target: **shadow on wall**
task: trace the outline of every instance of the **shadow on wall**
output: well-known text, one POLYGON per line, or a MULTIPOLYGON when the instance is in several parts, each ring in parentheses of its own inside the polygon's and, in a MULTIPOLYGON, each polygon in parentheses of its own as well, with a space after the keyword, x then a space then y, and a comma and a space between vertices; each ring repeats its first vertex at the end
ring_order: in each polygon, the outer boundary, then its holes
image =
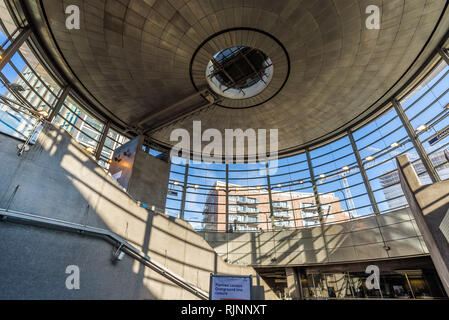
MULTIPOLYGON (((193 229, 189 224, 181 220, 150 212, 138 206, 82 149, 64 130, 48 125, 41 134, 35 146, 19 159, 16 153, 17 140, 0 134, 0 157, 2 164, 0 172, 3 182, 0 186, 0 207, 110 230, 114 232, 167 268, 203 290, 208 291, 210 273, 257 275, 252 268, 226 264, 215 252, 193 229)), ((113 249, 111 245, 99 239, 32 227, 6 223, 0 223, 0 249, 2 256, 0 263, 0 298, 37 299, 198 299, 190 293, 128 256, 116 264, 111 263, 113 249), (65 272, 67 265, 77 265, 80 270, 80 290, 69 290, 64 286, 67 276, 65 272)), ((258 275, 254 281, 264 287, 263 291, 267 299, 277 298, 258 275)), ((168 181, 160 181, 161 187, 166 187, 168 181)))
POLYGON ((218 253, 232 263, 259 266, 287 266, 350 262, 424 255, 428 255, 428 251, 413 217, 409 209, 402 209, 377 216, 361 217, 355 220, 306 228, 258 233, 227 233, 202 232, 201 234, 218 253))

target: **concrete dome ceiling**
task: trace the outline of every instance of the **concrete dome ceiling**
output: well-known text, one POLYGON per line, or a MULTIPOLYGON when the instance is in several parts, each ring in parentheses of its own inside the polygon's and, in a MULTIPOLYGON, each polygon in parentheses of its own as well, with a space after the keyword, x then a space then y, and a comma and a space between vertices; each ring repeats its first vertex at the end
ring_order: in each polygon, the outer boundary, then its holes
MULTIPOLYGON (((169 137, 172 129, 182 127, 191 130, 193 120, 201 120, 203 128, 279 129, 279 150, 287 150, 313 142, 347 128, 383 103, 398 87, 411 77, 411 73, 424 61, 427 47, 433 50, 447 28, 444 0, 400 0, 377 1, 339 0, 330 1, 294 0, 285 1, 261 0, 234 1, 226 0, 112 0, 97 1, 77 0, 70 3, 79 5, 81 12, 81 30, 69 30, 65 29, 65 1, 42 1, 38 4, 27 4, 29 12, 47 48, 65 72, 72 85, 92 101, 99 110, 118 123, 133 126, 146 116, 164 114, 163 110, 200 90, 194 86, 200 82, 208 62, 216 52, 235 46, 247 46, 261 50, 273 61, 274 71, 273 79, 265 91, 275 93, 269 100, 255 95, 250 108, 227 108, 215 105, 184 118, 174 117, 168 126, 152 131, 151 136, 157 142, 170 145, 169 137), (366 7, 374 4, 381 8, 382 19, 380 30, 369 30, 365 27, 366 7), (284 48, 287 56, 280 50, 280 46, 284 48)), ((149 127, 192 106, 207 103, 199 96, 191 101, 179 104, 167 114, 145 124, 149 127)), ((242 101, 238 106, 247 106, 242 101)))

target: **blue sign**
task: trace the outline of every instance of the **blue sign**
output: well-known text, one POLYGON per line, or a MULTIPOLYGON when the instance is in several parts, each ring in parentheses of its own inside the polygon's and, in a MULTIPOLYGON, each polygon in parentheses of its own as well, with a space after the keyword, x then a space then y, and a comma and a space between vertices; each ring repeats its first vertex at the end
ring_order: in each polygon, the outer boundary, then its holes
POLYGON ((449 135, 449 126, 439 132, 431 138, 430 137, 429 144, 431 146, 432 146, 441 140, 449 135))

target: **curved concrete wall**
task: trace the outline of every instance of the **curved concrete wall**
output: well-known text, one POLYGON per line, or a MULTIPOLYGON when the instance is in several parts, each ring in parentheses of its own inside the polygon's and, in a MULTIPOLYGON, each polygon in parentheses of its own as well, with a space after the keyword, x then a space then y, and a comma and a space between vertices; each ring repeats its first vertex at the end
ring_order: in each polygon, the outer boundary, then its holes
MULTIPOLYGON (((205 291, 209 291, 209 277, 211 272, 225 274, 252 274, 258 298, 276 299, 275 295, 251 267, 236 266, 225 263, 208 244, 187 222, 167 216, 152 213, 138 206, 79 146, 65 131, 49 126, 41 134, 36 145, 20 158, 16 155, 18 140, 0 134, 0 178, 0 207, 111 230, 164 266, 205 291)), ((115 265, 111 263, 113 247, 100 239, 30 226, 23 226, 0 220, 0 299, 196 299, 193 295, 137 261, 127 256, 115 265), (68 290, 65 285, 66 277, 65 270, 68 265, 77 265, 80 269, 80 290, 68 290)), ((161 187, 166 187, 168 181, 159 181, 161 187)))
POLYGON ((363 218, 347 222, 301 229, 259 233, 201 233, 207 242, 215 249, 218 254, 231 263, 245 265, 263 266, 276 265, 286 266, 349 262, 369 260, 395 258, 411 256, 428 255, 428 251, 417 226, 409 209, 404 209, 382 215, 363 218), (384 249, 386 245, 390 250, 384 249))

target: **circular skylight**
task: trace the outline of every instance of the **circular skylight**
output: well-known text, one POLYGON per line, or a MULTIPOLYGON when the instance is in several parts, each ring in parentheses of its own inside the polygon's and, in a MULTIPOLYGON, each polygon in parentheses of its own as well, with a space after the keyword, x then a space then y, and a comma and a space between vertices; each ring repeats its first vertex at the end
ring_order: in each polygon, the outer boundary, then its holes
POLYGON ((206 76, 209 86, 218 94, 230 99, 246 99, 255 96, 260 93, 267 87, 271 80, 273 75, 273 66, 271 60, 261 51, 253 48, 242 46, 236 46, 217 52, 209 62, 206 69, 206 76))

